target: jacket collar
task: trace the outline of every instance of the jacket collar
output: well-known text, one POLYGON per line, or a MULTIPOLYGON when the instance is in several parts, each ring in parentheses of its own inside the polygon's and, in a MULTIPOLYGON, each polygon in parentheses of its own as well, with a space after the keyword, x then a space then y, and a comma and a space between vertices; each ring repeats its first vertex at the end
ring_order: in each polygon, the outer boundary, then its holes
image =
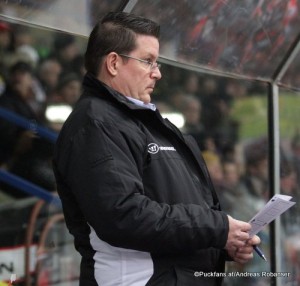
POLYGON ((94 76, 90 73, 88 73, 84 76, 83 83, 83 89, 89 91, 88 95, 92 94, 94 96, 110 101, 117 102, 128 107, 129 109, 138 110, 148 110, 149 108, 144 107, 135 103, 122 94, 100 81, 94 76))

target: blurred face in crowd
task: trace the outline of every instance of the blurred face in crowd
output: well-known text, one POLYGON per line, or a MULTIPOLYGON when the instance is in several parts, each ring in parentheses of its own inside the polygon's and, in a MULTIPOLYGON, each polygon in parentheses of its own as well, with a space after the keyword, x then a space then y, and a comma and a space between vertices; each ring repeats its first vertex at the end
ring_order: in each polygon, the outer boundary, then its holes
POLYGON ((300 145, 296 145, 298 146, 294 146, 293 149, 293 154, 295 157, 300 159, 300 145))
POLYGON ((73 105, 76 103, 80 96, 81 88, 81 84, 79 80, 73 80, 71 81, 70 81, 61 88, 59 93, 62 98, 63 98, 64 102, 69 103, 67 104, 73 105))
POLYGON ((25 30, 19 30, 21 31, 16 31, 14 35, 15 35, 15 44, 18 48, 19 47, 23 45, 29 45, 29 46, 33 45, 34 40, 31 33, 29 31, 25 30))
POLYGON ((224 177, 223 171, 221 165, 219 161, 213 161, 215 162, 210 162, 208 165, 208 169, 210 173, 212 180, 215 183, 219 183, 223 181, 224 177))
POLYGON ((5 49, 9 46, 10 42, 10 32, 8 31, 0 31, 0 48, 5 49))
MULTIPOLYGON (((158 67, 154 64, 152 68, 149 64, 136 60, 136 59, 124 57, 120 55, 117 55, 116 62, 117 68, 116 73, 111 81, 111 86, 122 94, 142 101, 148 104, 151 100, 151 94, 153 91, 157 80, 161 79, 161 74, 158 67)), ((128 56, 155 63, 159 54, 159 44, 158 39, 152 36, 140 35, 136 35, 136 49, 129 53, 128 56)))
POLYGON ((268 160, 266 157, 265 159, 261 159, 254 164, 249 168, 249 170, 252 175, 257 177, 261 179, 262 180, 268 180, 268 160))
POLYGON ((22 71, 15 71, 11 76, 11 82, 13 90, 14 90, 21 96, 25 99, 30 97, 32 96, 32 92, 33 78, 30 72, 22 71))
POLYGON ((294 190, 296 189, 297 185, 297 176, 295 172, 294 171, 290 173, 281 178, 280 182, 281 190, 284 194, 291 195, 292 195, 294 190))
POLYGON ((223 164, 224 176, 224 180, 227 185, 231 187, 233 187, 237 185, 239 181, 239 174, 238 167, 235 163, 231 162, 226 162, 223 164))
POLYGON ((61 57, 65 59, 66 61, 70 61, 72 60, 78 55, 79 51, 75 43, 73 43, 69 45, 60 51, 61 57))
POLYGON ((196 125, 200 123, 201 109, 201 104, 198 100, 194 99, 196 100, 192 100, 186 105, 184 110, 183 111, 186 123, 193 125, 196 125))
POLYGON ((57 85, 59 76, 62 70, 60 63, 54 60, 47 60, 42 66, 40 70, 40 77, 43 82, 49 87, 53 88, 57 85))
POLYGON ((208 170, 210 174, 212 180, 214 184, 217 184, 222 183, 223 179, 224 179, 224 175, 220 159, 218 155, 213 152, 209 151, 205 151, 203 154, 204 159, 206 162, 208 170))
POLYGON ((193 74, 191 75, 190 75, 185 84, 185 89, 187 93, 196 94, 198 92, 199 84, 199 80, 197 75, 193 74))

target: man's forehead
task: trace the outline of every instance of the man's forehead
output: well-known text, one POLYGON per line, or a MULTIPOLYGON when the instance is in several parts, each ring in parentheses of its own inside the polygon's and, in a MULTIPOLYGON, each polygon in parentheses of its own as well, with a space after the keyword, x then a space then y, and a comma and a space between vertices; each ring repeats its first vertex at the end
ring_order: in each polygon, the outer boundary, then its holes
POLYGON ((157 38, 153 36, 145 35, 137 35, 136 40, 136 49, 134 50, 139 50, 137 51, 142 52, 150 54, 154 56, 158 56, 159 52, 159 42, 157 38))

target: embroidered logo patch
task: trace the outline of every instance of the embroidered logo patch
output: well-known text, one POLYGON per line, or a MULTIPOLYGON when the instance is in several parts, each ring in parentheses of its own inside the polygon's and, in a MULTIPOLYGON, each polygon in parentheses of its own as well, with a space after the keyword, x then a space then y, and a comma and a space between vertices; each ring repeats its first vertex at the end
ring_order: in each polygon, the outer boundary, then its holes
POLYGON ((150 143, 148 146, 148 152, 152 154, 154 154, 158 153, 159 149, 159 146, 155 143, 150 143))
POLYGON ((149 144, 148 145, 148 152, 152 154, 155 154, 159 152, 160 151, 176 151, 176 149, 172 146, 168 147, 162 146, 157 146, 159 145, 155 143, 151 143, 149 144))

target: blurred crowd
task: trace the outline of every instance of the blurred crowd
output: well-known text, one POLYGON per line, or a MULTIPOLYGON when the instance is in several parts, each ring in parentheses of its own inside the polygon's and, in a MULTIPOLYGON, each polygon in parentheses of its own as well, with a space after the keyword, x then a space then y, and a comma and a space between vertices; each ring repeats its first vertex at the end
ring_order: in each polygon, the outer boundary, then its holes
MULTIPOLYGON (((84 73, 83 56, 73 35, 60 33, 54 35, 50 46, 45 45, 41 51, 35 45, 35 35, 29 27, 2 22, 0 24, 0 106, 28 120, 30 128, 26 130, 2 118, 0 120, 0 166, 50 191, 54 191, 56 187, 51 165, 53 143, 49 142, 37 134, 37 126, 44 126, 55 132, 59 131, 62 122, 53 121, 46 116, 48 107, 66 105, 71 108, 79 98, 81 90, 81 80, 84 73)), ((22 192, 2 183, 2 190, 14 198, 21 198, 27 196, 22 192)))

